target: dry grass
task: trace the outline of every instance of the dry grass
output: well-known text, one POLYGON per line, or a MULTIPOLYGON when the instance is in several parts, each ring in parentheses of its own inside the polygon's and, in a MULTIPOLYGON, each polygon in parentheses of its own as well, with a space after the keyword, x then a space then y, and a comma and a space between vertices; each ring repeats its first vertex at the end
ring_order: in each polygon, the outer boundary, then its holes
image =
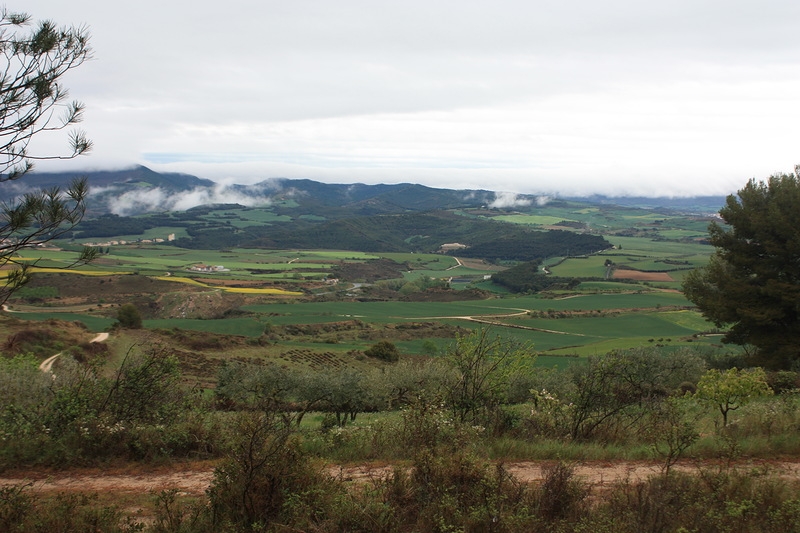
POLYGON ((675 281, 670 275, 669 273, 663 272, 649 272, 625 269, 616 269, 613 274, 613 279, 628 279, 640 281, 647 281, 670 282, 675 281))

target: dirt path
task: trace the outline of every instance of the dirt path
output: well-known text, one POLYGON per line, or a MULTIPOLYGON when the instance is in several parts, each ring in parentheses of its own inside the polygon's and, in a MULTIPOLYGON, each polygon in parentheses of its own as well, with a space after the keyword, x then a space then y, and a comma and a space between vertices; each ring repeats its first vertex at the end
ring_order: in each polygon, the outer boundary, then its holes
MULTIPOLYGON (((12 476, 0 477, 0 487, 31 483, 33 488, 40 491, 61 492, 144 493, 170 489, 175 489, 188 494, 202 495, 213 480, 213 466, 203 464, 184 466, 171 471, 158 471, 133 473, 121 472, 104 472, 96 470, 70 470, 57 472, 35 471, 16 473, 12 476)), ((659 463, 644 462, 614 461, 610 462, 583 462, 574 464, 576 476, 593 487, 601 488, 622 480, 641 481, 661 472, 659 463)), ((327 467, 330 474, 346 482, 363 483, 390 475, 392 468, 388 466, 333 466, 327 467)), ((789 480, 800 481, 800 461, 759 461, 739 464, 736 468, 768 470, 789 480)), ((535 483, 543 479, 543 470, 550 462, 514 462, 503 465, 518 481, 525 483, 535 483)), ((673 467, 676 471, 695 472, 700 468, 696 463, 684 462, 673 467)), ((715 463, 704 463, 703 468, 713 468, 715 463)))
MULTIPOLYGON (((38 368, 43 372, 52 372, 52 367, 55 362, 62 353, 60 352, 43 361, 38 368)), ((105 332, 101 332, 88 342, 95 343, 102 342, 108 339, 109 333, 105 332)))
MULTIPOLYGON (((493 326, 542 332, 547 333, 563 335, 585 336, 585 334, 567 332, 540 328, 516 324, 511 324, 497 320, 503 318, 510 318, 524 316, 532 311, 525 309, 518 309, 517 312, 505 314, 477 315, 467 316, 442 316, 406 318, 406 320, 440 320, 444 319, 469 321, 493 326)), ((396 319, 402 317, 392 317, 396 319)))
POLYGON ((454 258, 457 263, 456 265, 446 268, 445 271, 447 271, 458 268, 463 266, 463 264, 459 258, 455 257, 454 258))
POLYGON ((71 471, 53 473, 39 472, 30 472, 23 476, 18 474, 14 477, 0 477, 0 487, 23 484, 31 484, 32 488, 44 492, 135 493, 148 493, 168 489, 174 489, 191 494, 202 494, 210 484, 213 476, 213 469, 193 470, 163 473, 152 473, 130 474, 71 471))

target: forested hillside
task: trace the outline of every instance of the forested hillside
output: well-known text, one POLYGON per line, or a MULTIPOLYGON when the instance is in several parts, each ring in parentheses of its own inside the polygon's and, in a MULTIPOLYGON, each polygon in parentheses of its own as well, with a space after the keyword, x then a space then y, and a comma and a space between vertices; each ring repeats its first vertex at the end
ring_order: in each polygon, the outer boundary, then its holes
POLYGON ((523 261, 563 255, 582 255, 610 248, 610 243, 600 236, 562 231, 541 231, 479 218, 467 218, 444 210, 422 214, 387 215, 352 218, 314 224, 292 224, 252 226, 237 230, 227 227, 192 226, 187 229, 189 237, 176 240, 177 246, 200 249, 218 249, 233 246, 274 249, 334 249, 370 252, 438 252, 444 244, 457 242, 468 246, 457 253, 462 256, 503 260, 523 261))
POLYGON ((611 247, 610 243, 602 236, 558 230, 548 231, 518 231, 506 233, 495 234, 493 238, 482 241, 464 250, 459 251, 458 255, 466 257, 523 261, 532 261, 557 256, 576 256, 594 253, 611 247))
POLYGON ((578 279, 549 276, 539 271, 539 261, 529 261, 500 272, 494 273, 492 277, 492 281, 502 286, 515 293, 528 292, 538 292, 546 290, 559 289, 574 289, 580 282, 578 279))

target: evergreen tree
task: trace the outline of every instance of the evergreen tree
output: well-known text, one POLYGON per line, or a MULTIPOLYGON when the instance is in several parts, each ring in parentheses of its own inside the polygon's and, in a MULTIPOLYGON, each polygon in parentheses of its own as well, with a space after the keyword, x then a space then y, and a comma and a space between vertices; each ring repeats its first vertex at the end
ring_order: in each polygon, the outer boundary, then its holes
POLYGON ((687 297, 696 304, 705 317, 720 327, 729 326, 723 341, 737 344, 754 346, 757 350, 752 362, 778 368, 789 367, 800 360, 800 176, 800 167, 796 167, 794 174, 774 175, 764 182, 752 180, 735 195, 730 195, 719 214, 727 226, 712 222, 709 228, 710 241, 717 249, 707 266, 691 272, 684 281, 684 291, 687 297))
MULTIPOLYGON (((48 159, 69 159, 88 152, 92 144, 80 130, 69 133, 70 150, 63 154, 35 154, 28 151, 31 139, 50 132, 60 131, 80 121, 84 107, 80 102, 67 102, 68 91, 59 82, 68 71, 80 65, 92 55, 85 29, 60 28, 50 21, 39 22, 30 32, 24 28, 30 24, 30 15, 10 12, 2 8, 0 14, 0 71, 4 74, 0 78, 0 183, 19 179, 33 169, 34 161, 48 159)), ((19 250, 37 245, 62 235, 76 225, 83 216, 88 188, 85 180, 77 180, 64 192, 58 188, 27 193, 19 201, 0 207, 0 266, 16 266, 6 278, 5 286, 0 288, 0 303, 6 300, 11 293, 27 281, 30 265, 18 263, 14 258, 19 250)), ((86 247, 79 261, 89 261, 97 252, 86 247)))

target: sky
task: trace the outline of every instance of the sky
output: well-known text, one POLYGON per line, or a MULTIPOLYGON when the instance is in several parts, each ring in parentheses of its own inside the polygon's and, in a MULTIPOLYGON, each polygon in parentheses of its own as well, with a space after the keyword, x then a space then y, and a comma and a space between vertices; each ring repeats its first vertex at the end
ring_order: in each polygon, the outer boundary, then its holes
MULTIPOLYGON (((298 0, 138 0, 132 3, 103 0, 7 0, 5 7, 64 25, 85 27, 91 35, 93 59, 68 73, 63 84, 87 107, 82 127, 94 142, 92 154, 72 161, 37 165, 39 170, 114 169, 140 164, 158 171, 187 173, 225 183, 253 183, 272 178, 308 178, 331 183, 419 183, 434 187, 564 195, 682 196, 732 194, 752 178, 763 179, 777 172, 791 172, 800 160, 800 43, 796 36, 800 5, 796 0, 673 0, 662 2, 635 0, 491 0, 316 1, 298 0)), ((63 150, 66 137, 36 139, 32 151, 63 150)))

